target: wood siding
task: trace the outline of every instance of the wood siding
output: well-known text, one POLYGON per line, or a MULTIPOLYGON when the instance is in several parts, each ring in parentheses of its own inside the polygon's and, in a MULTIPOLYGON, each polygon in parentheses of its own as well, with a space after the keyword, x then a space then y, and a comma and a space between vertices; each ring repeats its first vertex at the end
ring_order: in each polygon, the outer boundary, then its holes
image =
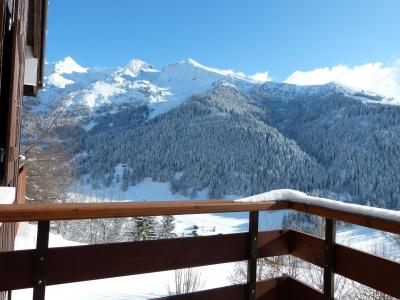
POLYGON ((22 105, 25 58, 25 49, 27 28, 28 6, 28 0, 23 0, 15 1, 9 0, 3 2, 1 21, 1 55, 2 59, 1 74, 1 113, 2 117, 1 124, 2 138, 0 147, 4 149, 4 159, 2 169, 1 184, 9 186, 17 186, 19 165, 20 132, 22 112, 22 105), (11 26, 8 25, 11 21, 11 26), (7 18, 10 16, 11 20, 7 18))
MULTIPOLYGON (((0 2, 0 110, 0 146, 1 150, 0 169, 0 185, 18 187, 18 179, 21 175, 25 177, 25 171, 20 175, 19 168, 20 132, 22 113, 22 102, 24 83, 25 48, 27 28, 28 4, 28 0, 5 0, 0 2)), ((14 241, 18 227, 17 223, 10 222, 0 224, 0 252, 11 251, 14 249, 14 241)), ((6 299, 6 293, 0 293, 0 300, 6 299)), ((22 189, 18 189, 21 198, 25 191, 23 186, 22 189)))

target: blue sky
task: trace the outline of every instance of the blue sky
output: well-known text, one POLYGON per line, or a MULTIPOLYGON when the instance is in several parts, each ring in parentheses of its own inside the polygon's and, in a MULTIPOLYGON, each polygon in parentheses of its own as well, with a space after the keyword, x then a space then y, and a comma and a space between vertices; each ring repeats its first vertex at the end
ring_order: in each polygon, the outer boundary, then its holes
POLYGON ((250 74, 266 70, 275 81, 283 81, 296 71, 308 71, 318 68, 345 65, 350 68, 370 63, 381 62, 383 67, 393 66, 400 57, 400 1, 396 0, 149 0, 135 0, 50 0, 49 12, 47 55, 47 61, 55 61, 69 55, 84 66, 107 66, 124 65, 132 58, 140 58, 159 67, 191 57, 203 64, 224 69, 232 69, 250 74))

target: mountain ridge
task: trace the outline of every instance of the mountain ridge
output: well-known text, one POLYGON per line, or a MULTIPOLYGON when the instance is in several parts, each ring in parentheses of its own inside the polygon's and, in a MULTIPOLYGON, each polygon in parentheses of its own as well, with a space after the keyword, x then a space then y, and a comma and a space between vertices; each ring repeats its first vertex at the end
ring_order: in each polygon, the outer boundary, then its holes
POLYGON ((61 116, 50 133, 68 154, 68 163, 75 167, 77 179, 84 179, 95 188, 101 189, 113 184, 124 190, 146 178, 169 183, 172 191, 194 197, 197 192, 208 189, 210 198, 234 195, 247 196, 273 189, 290 188, 321 196, 340 195, 357 202, 390 208, 400 207, 400 194, 397 183, 400 179, 400 163, 394 159, 400 155, 400 105, 387 105, 390 101, 378 95, 352 90, 335 83, 312 86, 303 86, 272 82, 261 83, 252 81, 230 72, 206 67, 194 61, 184 61, 159 69, 140 60, 133 60, 124 67, 86 69, 68 60, 49 76, 56 74, 69 81, 64 87, 57 87, 46 81, 46 86, 37 98, 25 98, 25 124, 36 121, 46 123, 49 115, 61 116), (122 165, 126 166, 122 178, 114 169, 122 165))
POLYGON ((102 105, 123 104, 134 101, 149 104, 155 112, 151 115, 155 116, 181 104, 190 96, 194 94, 204 92, 212 88, 217 82, 226 81, 246 92, 259 86, 263 86, 265 90, 284 100, 289 98, 294 94, 304 93, 311 97, 316 93, 330 93, 335 89, 352 96, 356 99, 363 101, 377 101, 387 104, 399 104, 374 93, 367 93, 363 91, 352 90, 336 83, 329 83, 324 85, 304 86, 283 83, 258 81, 245 74, 231 70, 223 70, 203 65, 190 58, 164 67, 159 70, 152 65, 139 59, 132 59, 126 66, 103 68, 98 67, 92 68, 82 67, 69 56, 59 62, 46 64, 45 90, 41 92, 35 102, 42 104, 32 108, 37 112, 46 112, 49 105, 55 105, 57 99, 68 97, 70 106, 85 106, 90 110, 94 110, 102 105), (51 93, 51 97, 45 97, 47 93, 51 93))

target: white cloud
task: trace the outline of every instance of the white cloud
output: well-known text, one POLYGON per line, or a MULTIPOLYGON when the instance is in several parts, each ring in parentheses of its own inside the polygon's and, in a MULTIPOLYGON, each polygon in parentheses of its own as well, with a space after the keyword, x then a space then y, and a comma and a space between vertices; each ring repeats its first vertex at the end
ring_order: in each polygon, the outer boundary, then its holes
POLYGON ((375 92, 390 97, 400 97, 400 66, 396 63, 389 67, 380 62, 370 63, 353 67, 350 67, 343 65, 334 66, 330 68, 320 68, 305 72, 301 71, 297 71, 290 75, 284 82, 289 83, 303 85, 323 84, 331 82, 335 82, 352 88, 375 92))
POLYGON ((269 75, 268 71, 264 71, 266 72, 260 72, 255 74, 251 76, 248 77, 250 78, 257 81, 262 82, 271 81, 272 78, 269 75))

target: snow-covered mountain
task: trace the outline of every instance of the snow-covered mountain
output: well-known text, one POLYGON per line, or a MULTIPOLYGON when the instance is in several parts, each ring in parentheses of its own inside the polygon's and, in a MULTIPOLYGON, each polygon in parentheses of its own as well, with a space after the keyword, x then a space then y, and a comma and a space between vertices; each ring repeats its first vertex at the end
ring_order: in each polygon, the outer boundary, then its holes
POLYGON ((248 89, 260 82, 244 75, 230 71, 221 70, 204 66, 191 59, 166 66, 160 70, 139 59, 133 59, 125 67, 105 68, 86 68, 81 66, 70 57, 55 63, 47 63, 46 68, 45 88, 39 94, 32 109, 37 112, 45 112, 64 101, 64 104, 70 107, 83 107, 93 110, 104 105, 118 105, 133 102, 150 105, 153 111, 152 117, 179 105, 192 95, 203 92, 213 87, 217 82, 224 81, 234 84, 244 89, 248 89))
POLYGON ((204 66, 190 59, 159 69, 138 59, 131 60, 125 67, 105 68, 83 68, 70 57, 59 62, 47 64, 46 85, 37 98, 26 98, 24 141, 37 140, 40 135, 33 124, 38 121, 46 142, 58 141, 66 151, 69 162, 75 166, 77 177, 93 187, 104 188, 114 185, 124 191, 148 178, 170 184, 171 191, 194 197, 202 191, 208 191, 209 197, 222 197, 228 195, 245 196, 273 189, 289 188, 326 196, 350 198, 360 202, 390 208, 400 208, 400 195, 397 183, 400 179, 400 163, 397 158, 400 154, 400 108, 396 102, 373 93, 353 90, 335 83, 315 86, 302 86, 272 82, 259 82, 244 74, 204 66), (124 166, 124 171, 117 172, 117 166, 124 166))
MULTIPOLYGON (((59 62, 47 64, 46 86, 37 98, 25 98, 24 143, 41 141, 27 156, 28 171, 28 197, 39 201, 101 201, 119 200, 126 201, 222 198, 239 198, 275 189, 290 188, 303 191, 313 195, 400 210, 400 106, 394 101, 373 93, 353 90, 334 83, 316 86, 300 86, 289 84, 257 81, 243 74, 207 67, 190 59, 159 69, 138 59, 131 60, 125 67, 107 68, 83 68, 70 57, 59 62), (73 193, 65 193, 71 186, 73 193)), ((176 218, 177 234, 193 234, 193 227, 199 235, 226 233, 247 230, 247 214, 183 216, 176 218)), ((399 259, 398 238, 362 228, 340 224, 338 228, 338 241, 347 244, 351 236, 352 246, 360 246, 363 250, 382 251, 395 259, 399 259)), ((260 226, 264 229, 279 229, 283 223, 305 231, 316 228, 314 220, 299 214, 286 214, 281 211, 261 216, 260 226)), ((89 238, 82 229, 82 223, 68 224, 67 238, 82 241, 89 238)))
POLYGON ((241 73, 237 73, 231 70, 220 70, 215 68, 204 66, 190 58, 180 62, 166 66, 159 70, 152 65, 139 59, 133 59, 125 67, 103 68, 90 68, 82 67, 69 56, 59 62, 46 64, 45 88, 39 94, 37 99, 31 101, 27 100, 27 106, 32 108, 36 112, 46 112, 58 105, 63 105, 72 109, 77 108, 88 110, 92 112, 101 106, 108 105, 112 106, 130 103, 148 104, 152 111, 150 117, 158 115, 180 105, 192 95, 207 91, 219 83, 225 82, 234 86, 246 93, 260 86, 258 90, 275 98, 287 101, 300 98, 313 97, 317 95, 324 95, 328 97, 334 93, 341 92, 364 101, 387 101, 391 100, 379 96, 349 89, 334 83, 317 86, 299 86, 288 84, 268 82, 263 83, 241 73))

